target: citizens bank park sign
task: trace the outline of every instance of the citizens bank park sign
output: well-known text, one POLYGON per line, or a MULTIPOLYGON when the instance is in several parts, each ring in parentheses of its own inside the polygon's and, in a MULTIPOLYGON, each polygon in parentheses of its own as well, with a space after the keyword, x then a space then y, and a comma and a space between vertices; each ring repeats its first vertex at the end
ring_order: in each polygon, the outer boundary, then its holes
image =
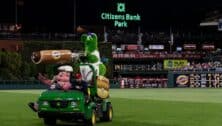
POLYGON ((106 12, 102 12, 100 15, 101 20, 106 21, 112 21, 114 26, 117 27, 121 27, 119 28, 123 27, 127 28, 128 26, 128 22, 132 22, 141 21, 141 17, 140 14, 136 13, 138 14, 131 14, 126 12, 126 7, 125 3, 117 3, 116 6, 116 11, 117 11, 116 13, 106 12))

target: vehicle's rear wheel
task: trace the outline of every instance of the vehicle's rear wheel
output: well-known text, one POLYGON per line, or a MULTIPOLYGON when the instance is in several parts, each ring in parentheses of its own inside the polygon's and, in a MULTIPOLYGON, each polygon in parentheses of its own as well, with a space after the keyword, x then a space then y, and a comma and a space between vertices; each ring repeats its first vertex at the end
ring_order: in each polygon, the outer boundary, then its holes
POLYGON ((56 124, 56 119, 50 118, 44 118, 44 124, 48 126, 55 126, 56 124))
POLYGON ((103 117, 100 119, 103 121, 112 121, 113 115, 113 109, 111 103, 107 103, 107 110, 103 112, 103 117))
POLYGON ((87 124, 85 125, 90 126, 95 126, 96 122, 96 114, 95 110, 92 110, 92 114, 90 118, 90 119, 87 120, 87 124))

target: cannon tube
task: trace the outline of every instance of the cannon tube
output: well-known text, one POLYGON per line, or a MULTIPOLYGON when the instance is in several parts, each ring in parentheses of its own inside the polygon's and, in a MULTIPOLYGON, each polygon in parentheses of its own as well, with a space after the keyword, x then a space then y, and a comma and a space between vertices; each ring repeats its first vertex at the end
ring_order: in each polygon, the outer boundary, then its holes
POLYGON ((69 50, 40 50, 42 51, 33 52, 31 58, 32 62, 36 64, 45 63, 68 63, 72 61, 72 52, 69 50))

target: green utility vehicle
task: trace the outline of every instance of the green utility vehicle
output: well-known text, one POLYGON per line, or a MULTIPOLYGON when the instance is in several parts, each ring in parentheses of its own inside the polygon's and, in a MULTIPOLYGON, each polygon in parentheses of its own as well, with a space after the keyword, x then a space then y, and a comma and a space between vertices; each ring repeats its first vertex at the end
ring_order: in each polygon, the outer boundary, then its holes
POLYGON ((112 105, 108 98, 110 97, 101 97, 97 94, 99 93, 103 93, 104 89, 102 88, 103 89, 99 91, 98 82, 99 84, 98 78, 95 73, 95 71, 92 66, 93 65, 87 64, 82 64, 80 65, 85 65, 90 67, 92 69, 93 73, 93 77, 92 81, 88 86, 88 91, 89 93, 87 94, 80 90, 75 89, 67 90, 68 91, 60 90, 48 90, 43 92, 38 99, 37 104, 38 102, 38 116, 43 119, 45 124, 48 125, 55 125, 57 120, 72 122, 80 122, 84 123, 88 126, 93 126, 95 125, 97 120, 104 121, 112 121, 113 115, 113 110, 112 105))

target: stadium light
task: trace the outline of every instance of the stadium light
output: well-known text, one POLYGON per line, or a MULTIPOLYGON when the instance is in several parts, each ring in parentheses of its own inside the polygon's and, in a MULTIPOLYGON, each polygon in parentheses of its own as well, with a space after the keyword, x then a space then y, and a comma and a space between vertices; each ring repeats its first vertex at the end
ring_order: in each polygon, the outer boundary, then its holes
POLYGON ((217 26, 218 24, 218 22, 214 21, 210 22, 202 22, 201 21, 200 26, 217 26))
POLYGON ((222 17, 220 20, 219 18, 218 27, 218 31, 222 31, 222 17))
POLYGON ((204 22, 202 22, 201 21, 200 26, 204 26, 202 27, 207 26, 217 26, 218 27, 218 31, 222 31, 222 19, 218 19, 218 21, 204 22))

